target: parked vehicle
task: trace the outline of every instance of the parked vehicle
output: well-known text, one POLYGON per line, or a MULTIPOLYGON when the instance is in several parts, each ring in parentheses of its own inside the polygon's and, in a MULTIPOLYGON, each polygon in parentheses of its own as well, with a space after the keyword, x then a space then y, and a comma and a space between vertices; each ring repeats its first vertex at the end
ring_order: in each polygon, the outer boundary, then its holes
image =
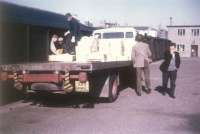
POLYGON ((28 91, 46 91, 54 93, 86 93, 92 96, 97 97, 106 97, 111 103, 117 99, 119 91, 119 87, 123 84, 134 79, 134 74, 132 66, 131 58, 131 54, 132 46, 136 43, 135 40, 136 32, 134 28, 110 28, 106 29, 102 29, 94 31, 92 37, 83 37, 76 48, 76 60, 62 60, 66 58, 61 58, 60 62, 58 59, 44 62, 15 64, 0 65, 0 76, 1 80, 8 80, 10 79, 14 81, 14 87, 19 90, 28 91))

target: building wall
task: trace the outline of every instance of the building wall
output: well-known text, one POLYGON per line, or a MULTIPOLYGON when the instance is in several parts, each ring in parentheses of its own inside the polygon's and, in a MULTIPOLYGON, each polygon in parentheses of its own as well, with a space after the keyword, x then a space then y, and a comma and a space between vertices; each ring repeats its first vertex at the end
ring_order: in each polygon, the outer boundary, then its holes
POLYGON ((176 48, 177 46, 177 50, 179 46, 179 51, 181 56, 184 57, 191 57, 191 45, 198 45, 198 56, 200 56, 200 26, 196 27, 198 26, 193 27, 195 26, 175 27, 176 26, 170 27, 169 25, 168 30, 168 39, 177 44, 176 48), (192 32, 192 29, 199 29, 199 34, 195 36, 194 37, 194 32, 192 32), (180 29, 185 29, 185 34, 181 35, 180 34, 180 33, 178 35, 178 31, 180 32, 180 29))
POLYGON ((158 37, 164 39, 168 39, 168 31, 164 29, 159 29, 158 32, 158 37))

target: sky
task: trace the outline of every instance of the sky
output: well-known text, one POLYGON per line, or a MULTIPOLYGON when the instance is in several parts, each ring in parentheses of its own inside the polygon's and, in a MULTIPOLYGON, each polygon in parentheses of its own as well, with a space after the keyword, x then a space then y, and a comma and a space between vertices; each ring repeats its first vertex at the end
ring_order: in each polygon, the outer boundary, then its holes
POLYGON ((122 25, 146 26, 150 26, 156 28, 160 27, 165 29, 167 24, 168 26, 170 22, 170 17, 172 17, 173 25, 200 25, 200 0, 0 0, 3 1, 7 1, 13 3, 30 7, 37 8, 58 13, 64 14, 69 12, 75 15, 77 15, 81 22, 89 20, 91 22, 96 26, 102 23, 104 20, 108 22, 116 22, 122 25))

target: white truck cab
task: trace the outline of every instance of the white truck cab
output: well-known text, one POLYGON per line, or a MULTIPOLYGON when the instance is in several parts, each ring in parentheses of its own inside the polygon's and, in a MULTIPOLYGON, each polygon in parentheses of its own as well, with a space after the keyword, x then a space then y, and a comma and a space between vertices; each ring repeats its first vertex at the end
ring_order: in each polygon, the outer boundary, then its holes
POLYGON ((116 61, 126 61, 131 60, 131 53, 133 45, 136 43, 135 40, 136 34, 137 34, 135 29, 130 27, 116 27, 114 28, 110 28, 95 30, 92 35, 91 37, 84 37, 78 42, 78 46, 76 48, 76 59, 79 61, 86 61, 84 62, 91 61, 99 61, 103 62, 116 61))

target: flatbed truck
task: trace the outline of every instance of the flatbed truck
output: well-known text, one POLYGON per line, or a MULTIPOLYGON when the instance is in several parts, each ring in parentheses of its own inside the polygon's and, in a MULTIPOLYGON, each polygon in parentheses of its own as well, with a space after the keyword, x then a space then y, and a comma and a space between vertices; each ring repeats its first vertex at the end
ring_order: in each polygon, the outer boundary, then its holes
MULTIPOLYGON (((62 93, 66 94, 75 93, 85 93, 90 95, 94 97, 107 97, 109 102, 113 102, 117 99, 120 88, 129 86, 133 87, 136 85, 135 80, 135 71, 132 65, 131 56, 131 49, 135 42, 136 31, 132 28, 110 28, 108 29, 97 30, 93 32, 93 37, 97 36, 99 40, 94 39, 95 44, 90 45, 86 44, 92 41, 86 37, 80 44, 77 48, 77 52, 76 56, 77 60, 67 61, 51 61, 41 62, 0 65, 0 80, 8 80, 10 79, 14 81, 14 87, 19 90, 26 91, 47 91, 53 93, 62 93), (96 55, 91 55, 95 49, 96 55), (89 54, 87 53, 92 53, 88 57, 84 57, 89 54), (87 59, 92 58, 92 61, 87 59)), ((160 39, 153 39, 150 40, 153 56, 158 57, 158 54, 162 54, 165 49, 170 42, 171 41, 160 39), (162 44, 157 44, 159 49, 156 49, 156 41, 162 44)))
POLYGON ((80 93, 87 93, 94 97, 104 97, 108 98, 108 101, 112 102, 116 100, 118 96, 120 84, 124 83, 122 79, 127 79, 128 75, 132 67, 132 61, 113 61, 111 62, 89 62, 85 63, 73 62, 58 62, 36 63, 26 63, 18 64, 0 65, 0 71, 1 69, 0 75, 1 80, 7 80, 12 79, 14 82, 14 87, 19 90, 27 90, 25 91, 31 90, 38 91, 45 90, 49 92, 56 93, 71 93, 75 92, 80 93))

